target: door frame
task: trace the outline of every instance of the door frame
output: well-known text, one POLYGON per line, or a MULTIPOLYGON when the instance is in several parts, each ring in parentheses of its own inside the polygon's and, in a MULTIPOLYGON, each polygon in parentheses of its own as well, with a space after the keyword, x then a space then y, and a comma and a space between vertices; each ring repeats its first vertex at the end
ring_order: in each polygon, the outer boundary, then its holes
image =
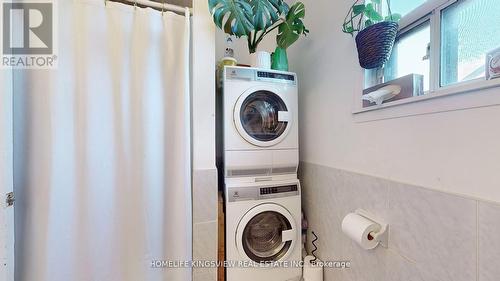
POLYGON ((10 281, 14 281, 14 198, 8 201, 8 195, 14 195, 13 190, 13 85, 13 72, 9 69, 0 71, 0 84, 2 88, 0 91, 0 180, 0 280, 10 281))

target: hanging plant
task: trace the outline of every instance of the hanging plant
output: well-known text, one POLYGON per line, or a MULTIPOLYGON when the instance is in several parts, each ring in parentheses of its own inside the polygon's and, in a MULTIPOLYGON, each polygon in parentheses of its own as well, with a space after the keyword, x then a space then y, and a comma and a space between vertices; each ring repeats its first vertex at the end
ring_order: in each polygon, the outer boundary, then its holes
POLYGON ((381 6, 381 0, 373 0, 369 1, 361 0, 356 0, 346 15, 342 29, 343 32, 355 36, 360 66, 366 69, 372 69, 382 67, 389 60, 395 41, 399 27, 398 22, 401 18, 401 14, 393 14, 390 7, 390 0, 386 0, 389 15, 384 18, 376 9, 381 6))

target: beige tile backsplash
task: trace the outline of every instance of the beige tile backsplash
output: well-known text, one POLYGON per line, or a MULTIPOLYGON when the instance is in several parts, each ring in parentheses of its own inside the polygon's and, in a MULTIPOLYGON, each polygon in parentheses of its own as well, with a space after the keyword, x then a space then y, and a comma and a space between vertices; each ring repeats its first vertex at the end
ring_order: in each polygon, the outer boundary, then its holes
POLYGON ((309 221, 310 233, 313 229, 319 237, 317 255, 323 260, 351 260, 351 269, 325 269, 325 281, 461 281, 490 281, 499 280, 500 241, 497 237, 500 232, 500 205, 489 203, 392 181, 309 163, 301 162, 299 174, 302 182, 303 198, 303 206, 309 221), (390 240, 388 249, 380 247, 370 251, 363 250, 356 244, 343 235, 340 227, 343 217, 357 208, 363 208, 386 220, 390 225, 390 240))

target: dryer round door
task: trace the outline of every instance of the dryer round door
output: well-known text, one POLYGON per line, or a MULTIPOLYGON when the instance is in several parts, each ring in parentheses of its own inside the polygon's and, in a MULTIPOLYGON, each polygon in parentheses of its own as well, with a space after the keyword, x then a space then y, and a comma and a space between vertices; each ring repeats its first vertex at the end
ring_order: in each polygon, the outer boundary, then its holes
POLYGON ((298 235, 295 221, 292 216, 286 209, 279 205, 275 204, 263 204, 255 207, 245 214, 238 226, 236 233, 236 243, 238 250, 242 256, 258 263, 265 262, 272 262, 286 259, 294 249, 298 235))
POLYGON ((272 89, 256 88, 248 91, 241 95, 236 104, 234 110, 234 123, 239 133, 245 140, 254 145, 262 147, 267 147, 275 145, 281 142, 287 135, 291 129, 292 115, 284 99, 272 89))

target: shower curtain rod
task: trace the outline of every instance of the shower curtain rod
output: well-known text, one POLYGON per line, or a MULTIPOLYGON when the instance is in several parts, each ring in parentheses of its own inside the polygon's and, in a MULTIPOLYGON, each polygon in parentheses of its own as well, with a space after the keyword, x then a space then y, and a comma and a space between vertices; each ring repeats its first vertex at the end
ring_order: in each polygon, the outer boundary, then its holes
MULTIPOLYGON (((176 5, 166 3, 156 2, 148 0, 104 0, 107 1, 120 2, 124 2, 133 5, 139 5, 154 8, 159 10, 172 11, 178 13, 185 13, 185 11, 186 7, 183 7, 176 5)), ((190 7, 189 10, 190 15, 192 15, 192 10, 190 7)))

